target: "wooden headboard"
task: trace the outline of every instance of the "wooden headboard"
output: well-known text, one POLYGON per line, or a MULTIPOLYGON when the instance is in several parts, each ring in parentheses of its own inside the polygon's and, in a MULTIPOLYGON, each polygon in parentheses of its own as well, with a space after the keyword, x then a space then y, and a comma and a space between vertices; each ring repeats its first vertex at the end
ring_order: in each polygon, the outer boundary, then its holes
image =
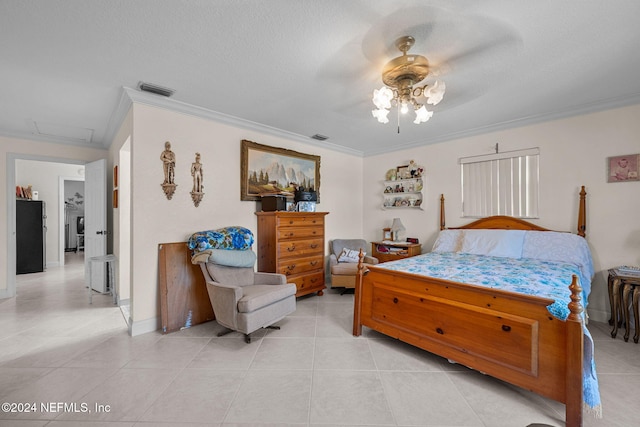
MULTIPOLYGON (((499 215, 482 218, 460 227, 451 227, 448 229, 503 229, 524 230, 547 231, 552 231, 521 219, 508 216, 499 215)), ((580 195, 577 234, 583 237, 586 235, 586 195, 585 186, 581 186, 580 195)), ((445 222, 445 218, 444 195, 441 194, 440 203, 440 230, 446 229, 445 222)))

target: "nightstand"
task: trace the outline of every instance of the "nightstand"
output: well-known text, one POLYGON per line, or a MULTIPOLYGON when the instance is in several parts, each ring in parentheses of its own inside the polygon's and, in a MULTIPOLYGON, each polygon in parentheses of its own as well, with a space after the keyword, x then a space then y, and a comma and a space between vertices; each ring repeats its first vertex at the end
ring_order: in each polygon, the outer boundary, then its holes
POLYGON ((385 241, 371 242, 372 247, 371 256, 377 258, 381 263, 415 256, 421 254, 421 244, 400 242, 385 241))

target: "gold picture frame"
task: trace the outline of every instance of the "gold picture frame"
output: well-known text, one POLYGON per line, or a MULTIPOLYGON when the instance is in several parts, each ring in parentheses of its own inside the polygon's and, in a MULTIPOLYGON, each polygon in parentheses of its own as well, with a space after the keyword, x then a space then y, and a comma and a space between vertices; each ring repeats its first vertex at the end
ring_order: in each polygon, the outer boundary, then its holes
POLYGON ((266 194, 278 194, 289 193, 293 196, 294 188, 293 183, 307 191, 313 189, 317 194, 317 203, 320 203, 320 156, 301 153, 297 151, 264 145, 246 140, 241 140, 241 201, 255 201, 260 200, 260 196, 266 194), (290 179, 291 175, 296 177, 295 182, 286 182, 285 177, 290 179), (277 165, 277 169, 273 169, 273 165, 277 165), (286 175, 280 172, 286 171, 286 175))
POLYGON ((392 233, 391 228, 383 228, 383 234, 382 239, 383 241, 392 240, 392 233))

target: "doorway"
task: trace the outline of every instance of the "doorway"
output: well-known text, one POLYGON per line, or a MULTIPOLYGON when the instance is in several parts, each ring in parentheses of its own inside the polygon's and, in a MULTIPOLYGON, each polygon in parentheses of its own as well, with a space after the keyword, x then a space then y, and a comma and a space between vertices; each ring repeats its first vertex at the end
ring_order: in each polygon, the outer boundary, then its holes
POLYGON ((59 207, 62 211, 59 223, 60 236, 59 243, 61 246, 59 252, 61 256, 60 262, 63 266, 69 257, 67 255, 71 252, 75 253, 74 259, 82 258, 84 253, 84 222, 85 218, 84 187, 84 166, 77 172, 83 176, 75 177, 59 177, 59 207))
POLYGON ((47 214, 47 259, 46 264, 51 267, 64 265, 65 244, 64 235, 64 207, 60 206, 61 200, 59 179, 54 179, 60 176, 70 177, 74 179, 84 179, 82 171, 86 162, 78 160, 23 154, 15 154, 9 153, 6 160, 7 170, 7 221, 8 239, 6 289, 0 290, 0 298, 10 298, 16 296, 16 255, 14 250, 16 243, 16 201, 15 192, 16 186, 32 185, 33 190, 37 191, 39 199, 48 201, 47 214), (34 170, 38 173, 28 174, 34 170))

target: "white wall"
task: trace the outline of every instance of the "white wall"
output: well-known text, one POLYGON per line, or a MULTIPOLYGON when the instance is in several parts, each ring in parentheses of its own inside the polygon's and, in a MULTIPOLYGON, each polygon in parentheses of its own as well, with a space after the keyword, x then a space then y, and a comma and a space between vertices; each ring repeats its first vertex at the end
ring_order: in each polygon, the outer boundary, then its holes
POLYGON ((33 190, 39 192, 39 199, 45 202, 47 216, 46 221, 47 230, 46 237, 46 266, 49 267, 59 265, 60 255, 60 240, 65 238, 59 234, 60 217, 60 206, 59 177, 63 177, 80 176, 78 170, 83 168, 83 166, 49 162, 42 161, 22 160, 16 160, 16 185, 20 185, 24 187, 31 185, 33 190))
POLYGON ((400 216, 407 230, 407 236, 417 236, 423 244, 423 252, 431 249, 439 228, 439 198, 441 193, 445 195, 447 224, 454 227, 470 221, 461 217, 460 171, 457 162, 460 157, 493 153, 495 144, 499 142, 500 152, 540 146, 540 219, 531 221, 549 229, 575 232, 577 225, 578 195, 581 185, 585 185, 587 193, 587 239, 591 248, 597 273, 594 281, 588 309, 591 318, 604 322, 609 317, 609 302, 606 283, 606 270, 621 264, 640 265, 640 182, 607 183, 607 169, 606 158, 610 156, 640 153, 640 105, 554 121, 372 157, 365 158, 364 181, 369 184, 364 187, 364 238, 370 240, 380 238, 381 228, 390 226, 393 217, 400 216), (390 168, 408 163, 411 158, 425 167, 423 211, 407 210, 381 210, 384 174, 390 168))
POLYGON ((133 286, 131 298, 131 308, 134 325, 141 323, 148 325, 159 320, 159 309, 157 252, 159 243, 186 241, 191 233, 201 230, 213 229, 231 225, 242 225, 256 232, 256 202, 240 200, 240 146, 242 138, 263 144, 321 156, 320 204, 317 211, 329 212, 326 218, 326 241, 339 237, 359 237, 362 233, 363 162, 362 158, 312 146, 257 132, 237 128, 203 119, 140 104, 133 104, 133 137, 131 143, 131 162, 132 252, 131 275, 133 286), (176 157, 175 181, 177 188, 172 200, 168 200, 162 190, 163 172, 160 156, 168 140, 176 157), (200 152, 204 173, 204 197, 198 208, 194 207, 190 194, 192 183, 190 168, 196 152, 200 152))

